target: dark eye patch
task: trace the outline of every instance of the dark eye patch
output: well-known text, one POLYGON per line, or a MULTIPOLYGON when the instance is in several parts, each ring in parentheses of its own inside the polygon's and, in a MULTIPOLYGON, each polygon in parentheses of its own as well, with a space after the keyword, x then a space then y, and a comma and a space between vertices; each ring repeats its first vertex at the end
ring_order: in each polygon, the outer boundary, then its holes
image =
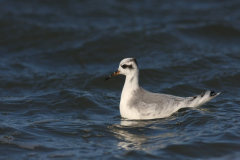
POLYGON ((133 69, 133 66, 131 65, 128 66, 129 69, 133 69))
POLYGON ((127 68, 127 65, 123 64, 125 65, 122 65, 123 70, 124 69, 127 68))
POLYGON ((126 68, 133 69, 133 66, 131 65, 127 65, 125 64, 121 66, 124 70, 126 68))

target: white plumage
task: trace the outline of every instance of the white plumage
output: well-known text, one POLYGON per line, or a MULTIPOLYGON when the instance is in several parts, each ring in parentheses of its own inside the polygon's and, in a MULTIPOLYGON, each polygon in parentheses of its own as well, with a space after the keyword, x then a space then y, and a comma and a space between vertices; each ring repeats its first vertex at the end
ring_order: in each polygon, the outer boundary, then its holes
POLYGON ((191 97, 180 97, 164 94, 152 93, 147 91, 140 87, 138 82, 139 74, 138 66, 137 62, 135 58, 126 58, 121 61, 118 70, 111 75, 106 80, 118 74, 122 74, 126 76, 125 83, 122 91, 120 105, 120 112, 122 117, 130 119, 148 119, 163 118, 169 116, 181 108, 188 107, 197 107, 202 105, 209 101, 221 93, 214 94, 216 93, 212 91, 206 91, 205 94, 200 95, 191 97))

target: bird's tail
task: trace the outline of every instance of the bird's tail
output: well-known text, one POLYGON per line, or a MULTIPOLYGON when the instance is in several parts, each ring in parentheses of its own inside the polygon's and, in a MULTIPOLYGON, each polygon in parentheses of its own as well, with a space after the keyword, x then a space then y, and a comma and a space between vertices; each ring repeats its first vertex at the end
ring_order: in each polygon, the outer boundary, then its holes
POLYGON ((214 98, 220 94, 220 92, 218 93, 213 92, 215 91, 207 91, 201 95, 199 95, 192 97, 188 97, 192 99, 190 100, 189 103, 188 107, 198 107, 204 104, 214 98))

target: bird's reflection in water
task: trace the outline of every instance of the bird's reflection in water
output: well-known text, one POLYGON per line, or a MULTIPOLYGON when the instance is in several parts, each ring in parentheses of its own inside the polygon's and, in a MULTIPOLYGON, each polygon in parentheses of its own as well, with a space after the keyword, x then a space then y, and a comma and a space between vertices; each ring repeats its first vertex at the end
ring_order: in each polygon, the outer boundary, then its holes
POLYGON ((159 121, 162 119, 152 120, 133 120, 121 119, 120 124, 122 127, 145 127, 149 125, 153 125, 159 123, 159 121))
POLYGON ((158 148, 162 148, 166 146, 166 143, 161 143, 161 140, 165 141, 167 136, 169 138, 175 136, 171 131, 166 133, 161 133, 161 130, 163 130, 167 128, 164 124, 162 125, 162 121, 164 123, 164 120, 160 119, 156 120, 143 120, 145 121, 137 120, 138 121, 122 119, 119 124, 115 124, 110 127, 109 127, 114 134, 119 140, 118 145, 120 148, 124 148, 126 150, 130 150, 134 149, 141 150, 152 150, 153 148, 157 149, 158 148), (159 141, 158 146, 151 146, 153 141, 155 145, 156 140, 159 141))

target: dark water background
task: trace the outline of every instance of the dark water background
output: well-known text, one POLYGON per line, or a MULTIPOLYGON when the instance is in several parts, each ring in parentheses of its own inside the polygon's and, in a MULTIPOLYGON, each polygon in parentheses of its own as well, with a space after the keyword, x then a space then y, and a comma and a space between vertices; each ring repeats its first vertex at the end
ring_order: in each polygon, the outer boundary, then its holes
POLYGON ((182 0, 178 1, 142 0, 106 0, 102 1, 86 0, 79 1, 69 0, 64 1, 54 0, 0 0, 0 159, 140 159, 240 159, 240 0, 182 0), (144 121, 128 121, 121 118, 119 111, 120 94, 124 83, 124 76, 113 77, 109 82, 103 79, 117 69, 120 61, 128 57, 137 57, 140 69, 140 85, 147 90, 181 96, 192 96, 196 94, 200 94, 206 90, 213 90, 221 92, 219 96, 200 108, 194 109, 182 109, 168 118, 144 121))

